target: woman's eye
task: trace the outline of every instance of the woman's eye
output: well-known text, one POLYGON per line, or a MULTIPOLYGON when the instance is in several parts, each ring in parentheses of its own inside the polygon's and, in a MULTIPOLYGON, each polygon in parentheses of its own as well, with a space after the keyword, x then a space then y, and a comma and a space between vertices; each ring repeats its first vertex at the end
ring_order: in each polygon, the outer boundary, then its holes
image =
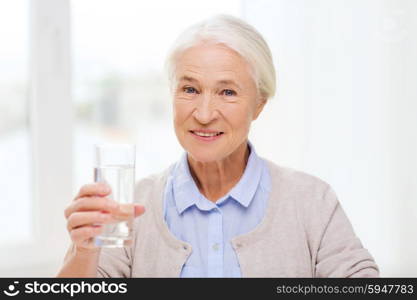
POLYGON ((185 93, 197 93, 196 89, 192 87, 184 87, 183 90, 185 93))
POLYGON ((228 89, 226 89, 221 92, 226 96, 235 96, 236 94, 236 92, 232 90, 228 89))

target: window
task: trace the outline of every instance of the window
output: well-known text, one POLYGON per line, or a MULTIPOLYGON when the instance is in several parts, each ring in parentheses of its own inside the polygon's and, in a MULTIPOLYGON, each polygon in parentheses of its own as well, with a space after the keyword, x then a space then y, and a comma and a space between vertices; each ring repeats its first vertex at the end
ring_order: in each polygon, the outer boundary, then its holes
POLYGON ((72 131, 70 89, 69 4, 67 0, 14 0, 0 2, 0 163, 0 176, 2 192, 2 198, 0 202, 0 223, 3 229, 0 234, 0 276, 53 276, 61 263, 67 247, 67 237, 63 215, 64 207, 71 201, 72 169, 71 135, 72 131))
POLYGON ((24 0, 0 1, 0 8, 0 139, 0 179, 2 190, 2 198, 0 202, 0 228, 8 230, 0 230, 0 244, 21 242, 29 239, 31 233, 32 211, 32 192, 31 167, 32 163, 29 128, 28 123, 28 53, 28 2, 24 0))

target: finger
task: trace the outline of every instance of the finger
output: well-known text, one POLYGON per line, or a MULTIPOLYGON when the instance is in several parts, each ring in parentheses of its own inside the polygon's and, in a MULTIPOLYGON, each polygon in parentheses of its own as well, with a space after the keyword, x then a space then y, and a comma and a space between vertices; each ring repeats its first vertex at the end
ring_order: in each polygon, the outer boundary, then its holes
POLYGON ((93 196, 89 197, 78 198, 78 200, 74 201, 65 209, 64 214, 66 219, 73 213, 83 211, 100 211, 111 212, 118 208, 118 204, 115 201, 105 197, 96 197, 93 196))
POLYGON ((71 240, 77 245, 84 246, 90 246, 87 244, 90 244, 95 236, 100 235, 103 231, 103 227, 101 226, 85 226, 72 230, 70 233, 71 240))
POLYGON ((122 204, 118 206, 120 207, 112 212, 112 220, 108 222, 111 222, 124 221, 128 220, 133 217, 137 217, 143 214, 145 210, 144 206, 137 204, 132 204, 134 203, 130 204, 122 204))
POLYGON ((134 203, 129 204, 123 203, 125 204, 119 204, 118 208, 113 210, 111 213, 111 218, 105 222, 107 223, 107 224, 120 222, 123 221, 127 221, 132 220, 134 216, 135 217, 139 216, 144 213, 145 209, 144 206, 137 204, 132 204, 134 203))
POLYGON ((110 222, 117 222, 126 221, 133 218, 134 214, 134 204, 132 203, 121 203, 123 204, 119 204, 118 208, 112 211, 112 221, 110 222))
POLYGON ((90 196, 105 196, 111 193, 111 189, 109 185, 103 182, 96 182, 98 183, 94 183, 83 185, 80 189, 77 195, 74 200, 81 197, 90 196))
POLYGON ((134 207, 134 216, 135 218, 141 215, 145 212, 145 207, 141 205, 136 204, 134 207))
POLYGON ((88 225, 99 224, 103 224, 108 223, 111 219, 111 215, 108 213, 103 213, 95 211, 91 212, 76 212, 70 215, 68 219, 67 226, 68 231, 72 232, 72 230, 82 226, 88 225))

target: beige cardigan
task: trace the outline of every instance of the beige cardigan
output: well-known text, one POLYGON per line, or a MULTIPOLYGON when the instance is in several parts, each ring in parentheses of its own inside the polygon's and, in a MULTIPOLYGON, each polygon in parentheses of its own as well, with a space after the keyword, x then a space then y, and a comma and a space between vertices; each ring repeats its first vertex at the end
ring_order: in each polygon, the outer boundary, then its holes
MULTIPOLYGON (((378 267, 370 254, 361 244, 334 193, 329 185, 316 177, 290 169, 281 167, 270 161, 265 159, 270 170, 272 187, 265 216, 260 224, 250 232, 236 237, 230 240, 237 255, 243 277, 379 277, 378 267)), ((179 277, 182 267, 192 251, 191 245, 176 238, 170 231, 164 220, 163 213, 163 196, 167 177, 173 165, 161 173, 140 180, 137 184, 135 193, 137 202, 145 205, 146 213, 135 220, 134 227, 134 238, 132 246, 114 249, 102 248, 97 273, 98 277, 179 277)))

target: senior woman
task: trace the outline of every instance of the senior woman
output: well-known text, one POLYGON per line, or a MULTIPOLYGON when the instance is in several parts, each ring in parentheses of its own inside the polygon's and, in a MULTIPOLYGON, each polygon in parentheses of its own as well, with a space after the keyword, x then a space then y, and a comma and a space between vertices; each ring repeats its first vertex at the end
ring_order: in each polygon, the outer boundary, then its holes
POLYGON ((265 41, 255 29, 243 21, 233 17, 220 15, 190 27, 177 40, 167 60, 173 98, 175 134, 185 151, 181 159, 163 172, 141 180, 137 183, 135 215, 139 216, 134 223, 134 239, 132 245, 114 249, 93 247, 92 238, 100 233, 101 228, 91 225, 105 220, 100 212, 118 210, 105 196, 110 192, 101 184, 85 185, 65 212, 72 243, 58 276, 151 277, 378 277, 378 266, 355 234, 331 187, 316 177, 280 166, 257 155, 255 148, 248 140, 250 125, 261 113, 267 101, 275 93, 275 73, 271 53, 265 41))

